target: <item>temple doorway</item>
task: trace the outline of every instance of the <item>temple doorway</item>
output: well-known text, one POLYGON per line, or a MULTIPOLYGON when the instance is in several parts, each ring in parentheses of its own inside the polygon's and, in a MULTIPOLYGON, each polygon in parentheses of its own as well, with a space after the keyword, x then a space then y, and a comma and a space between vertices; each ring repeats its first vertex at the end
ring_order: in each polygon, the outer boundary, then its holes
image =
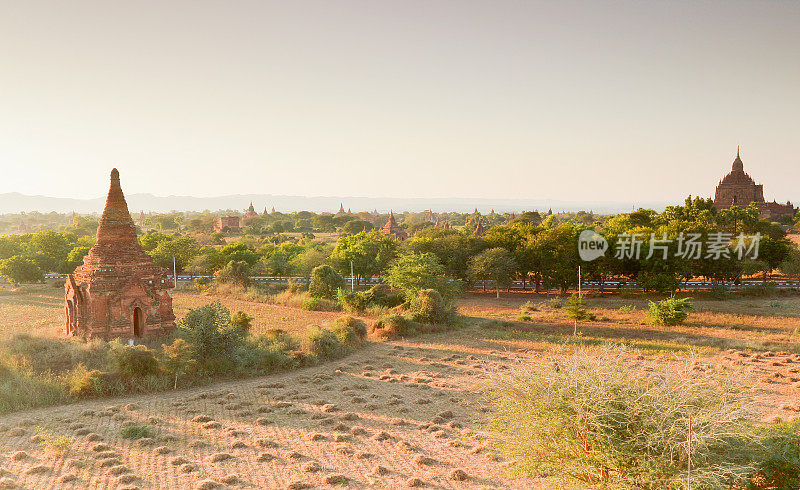
POLYGON ((144 328, 144 320, 141 308, 135 306, 133 313, 133 328, 135 337, 142 337, 143 332, 144 328))

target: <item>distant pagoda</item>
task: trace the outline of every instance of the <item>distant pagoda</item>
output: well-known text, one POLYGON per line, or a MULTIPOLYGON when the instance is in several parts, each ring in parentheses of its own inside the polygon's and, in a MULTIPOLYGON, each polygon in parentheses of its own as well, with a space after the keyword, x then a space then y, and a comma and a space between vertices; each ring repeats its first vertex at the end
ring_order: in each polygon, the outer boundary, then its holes
POLYGON ((119 172, 114 168, 111 173, 111 181, 106 203, 97 231, 95 244, 84 258, 83 264, 68 276, 65 286, 65 334, 86 337, 97 337, 107 340, 117 338, 126 339, 161 335, 175 328, 171 297, 169 291, 174 285, 164 269, 154 265, 150 256, 146 254, 137 240, 136 229, 128 209, 120 184, 119 172))
POLYGON ((389 218, 387 222, 381 229, 381 234, 391 236, 398 240, 404 240, 408 238, 408 236, 405 230, 397 224, 392 211, 390 211, 389 218))

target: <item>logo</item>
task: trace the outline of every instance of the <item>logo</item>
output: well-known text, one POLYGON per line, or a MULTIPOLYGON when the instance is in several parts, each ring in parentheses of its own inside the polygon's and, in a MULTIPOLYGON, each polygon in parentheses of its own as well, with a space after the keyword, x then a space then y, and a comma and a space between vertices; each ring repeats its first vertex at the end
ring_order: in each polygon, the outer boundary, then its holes
POLYGON ((582 260, 588 262, 592 261, 604 255, 609 248, 609 244, 605 238, 593 230, 583 230, 579 236, 578 245, 579 255, 582 260))

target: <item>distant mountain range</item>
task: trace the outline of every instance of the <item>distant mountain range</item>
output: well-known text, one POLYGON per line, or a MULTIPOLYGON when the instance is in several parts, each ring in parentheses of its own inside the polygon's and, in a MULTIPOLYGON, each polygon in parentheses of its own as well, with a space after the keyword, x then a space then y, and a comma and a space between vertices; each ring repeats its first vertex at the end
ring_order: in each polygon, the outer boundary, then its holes
MULTIPOLYGON (((265 208, 269 211, 273 207, 280 212, 292 212, 305 210, 315 212, 337 212, 340 204, 354 212, 378 210, 379 212, 398 211, 419 212, 429 210, 436 212, 469 212, 476 208, 483 213, 489 213, 492 209, 498 212, 546 211, 551 208, 554 212, 583 210, 603 214, 627 212, 640 207, 661 210, 673 203, 659 202, 626 202, 568 201, 526 199, 444 198, 381 198, 359 197, 333 197, 327 196, 313 197, 255 194, 230 195, 213 197, 171 196, 157 196, 150 194, 132 194, 125 197, 131 212, 144 212, 244 210, 252 202, 259 213, 265 208)), ((0 194, 0 214, 37 211, 41 212, 80 213, 101 213, 106 198, 81 199, 26 195, 18 193, 0 194)))

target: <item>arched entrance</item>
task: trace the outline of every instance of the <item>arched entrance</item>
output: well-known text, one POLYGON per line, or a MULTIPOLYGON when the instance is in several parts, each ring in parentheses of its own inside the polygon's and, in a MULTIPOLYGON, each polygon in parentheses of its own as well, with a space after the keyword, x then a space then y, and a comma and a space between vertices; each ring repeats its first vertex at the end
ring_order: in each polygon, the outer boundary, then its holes
POLYGON ((133 313, 133 331, 135 337, 142 337, 144 329, 144 319, 142 311, 140 307, 135 307, 133 313))

